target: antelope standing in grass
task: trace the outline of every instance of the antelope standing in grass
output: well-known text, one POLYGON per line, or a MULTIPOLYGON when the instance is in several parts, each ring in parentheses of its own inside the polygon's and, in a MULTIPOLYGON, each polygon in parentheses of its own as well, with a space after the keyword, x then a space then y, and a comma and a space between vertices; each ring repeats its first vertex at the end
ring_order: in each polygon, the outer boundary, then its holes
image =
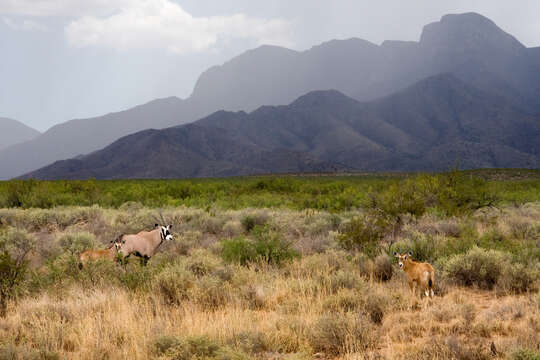
POLYGON ((95 261, 101 259, 108 259, 112 261, 116 260, 118 252, 121 246, 120 238, 116 238, 118 239, 110 241, 111 245, 107 249, 101 250, 96 250, 90 249, 83 252, 79 255, 79 269, 82 269, 85 264, 89 261, 95 261))
POLYGON ((146 265, 147 261, 156 253, 160 245, 165 241, 172 241, 173 237, 170 231, 173 225, 161 226, 159 224, 155 224, 155 229, 151 231, 142 231, 136 234, 128 235, 122 235, 118 238, 121 242, 121 247, 120 252, 126 259, 133 254, 134 255, 141 258, 144 265, 146 265))
POLYGON ((399 254, 394 251, 394 256, 399 259, 399 267, 403 269, 407 277, 408 283, 412 294, 416 297, 415 290, 417 286, 423 290, 426 297, 433 298, 434 294, 433 288, 434 284, 434 268, 428 263, 420 263, 412 260, 412 253, 404 254, 399 254))

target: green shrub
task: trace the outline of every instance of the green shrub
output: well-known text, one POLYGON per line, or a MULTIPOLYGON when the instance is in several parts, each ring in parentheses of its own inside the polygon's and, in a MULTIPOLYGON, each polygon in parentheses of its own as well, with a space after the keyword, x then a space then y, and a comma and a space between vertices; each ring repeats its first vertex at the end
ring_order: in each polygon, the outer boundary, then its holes
POLYGON ((474 285, 484 289, 492 289, 497 283, 502 274, 510 268, 509 256, 505 253, 494 250, 486 250, 478 247, 474 247, 464 254, 455 255, 447 260, 443 265, 444 270, 447 276, 461 285, 470 286, 474 285))
POLYGON ((371 192, 368 199, 367 208, 394 220, 399 220, 402 215, 408 214, 416 217, 420 217, 425 213, 428 194, 425 188, 425 181, 431 178, 422 176, 412 178, 402 180, 396 183, 391 184, 382 191, 371 192))
POLYGON ((254 246, 259 259, 269 264, 276 264, 278 265, 284 262, 294 259, 300 255, 297 251, 292 248, 292 243, 284 239, 281 234, 273 230, 268 226, 260 227, 262 226, 256 226, 253 231, 255 237, 254 246))
POLYGON ((225 261, 238 263, 244 265, 257 260, 257 254, 254 246, 251 240, 242 237, 238 237, 238 238, 222 240, 221 242, 222 252, 222 256, 225 261))
POLYGON ((8 300, 13 299, 16 295, 23 281, 24 281, 27 270, 27 263, 25 258, 13 258, 7 250, 4 250, 0 255, 0 317, 5 316, 8 300))
POLYGON ((499 201, 498 196, 489 189, 487 181, 472 175, 467 175, 463 172, 455 170, 454 171, 444 174, 438 176, 439 183, 437 194, 437 207, 448 216, 453 216, 466 215, 470 214, 476 210, 484 207, 496 205, 499 201))
POLYGON ((254 214, 245 216, 241 221, 241 223, 245 231, 249 233, 250 232, 257 226, 263 226, 267 223, 268 219, 268 217, 265 213, 262 213, 258 214, 254 214))
POLYGON ((349 222, 344 224, 343 229, 340 233, 337 238, 338 243, 346 250, 357 250, 362 252, 371 257, 375 257, 378 252, 380 242, 391 229, 391 223, 385 218, 381 216, 375 216, 372 214, 367 214, 362 216, 354 218, 349 222))
POLYGON ((283 263, 299 256, 298 252, 292 248, 292 244, 282 238, 280 234, 272 230, 267 226, 263 227, 255 227, 252 232, 254 236, 253 240, 245 238, 239 238, 222 240, 221 244, 222 248, 222 256, 225 261, 238 263, 244 265, 251 262, 261 261, 266 263, 279 265, 283 263))

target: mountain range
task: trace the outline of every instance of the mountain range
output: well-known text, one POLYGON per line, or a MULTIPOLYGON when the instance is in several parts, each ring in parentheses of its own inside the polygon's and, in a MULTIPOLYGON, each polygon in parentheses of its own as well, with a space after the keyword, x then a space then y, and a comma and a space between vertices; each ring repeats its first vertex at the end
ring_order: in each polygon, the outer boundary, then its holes
POLYGON ((57 160, 78 157, 31 173, 41 178, 82 177, 113 178, 128 177, 175 177, 239 175, 272 172, 327 171, 334 169, 381 170, 439 170, 459 163, 465 167, 538 167, 538 115, 540 111, 540 49, 526 47, 487 18, 475 13, 443 16, 440 21, 425 26, 419 42, 385 41, 380 46, 361 39, 334 40, 301 52, 273 46, 263 46, 245 53, 220 66, 213 67, 199 77, 192 95, 187 99, 170 98, 157 100, 126 111, 91 119, 74 120, 54 127, 35 139, 0 151, 0 178, 9 178, 26 173, 57 160), (150 136, 175 156, 150 146, 147 152, 153 156, 146 165, 135 165, 137 159, 148 158, 135 142, 151 144, 146 136, 150 136), (124 156, 131 169, 121 170, 111 162, 105 167, 105 153, 120 165, 125 161, 116 156, 124 156), (92 153, 122 136, 149 128, 166 130, 139 132, 121 139, 100 151, 92 153), (192 122, 215 111, 219 111, 189 126, 168 127, 192 122), (189 137, 191 133, 201 141, 192 143, 181 136, 189 137), (299 106, 307 101, 310 105, 300 111, 299 106), (185 162, 200 165, 182 167, 185 162), (285 158, 292 162, 278 165, 285 158), (89 167, 83 173, 79 165, 89 167), (121 154, 111 154, 113 148, 121 154))
POLYGON ((360 170, 382 171, 447 170, 459 162, 462 168, 509 167, 540 167, 540 116, 527 114, 503 98, 477 89, 449 74, 441 74, 425 79, 406 89, 382 99, 363 103, 334 90, 315 91, 301 97, 287 106, 264 106, 250 113, 220 111, 194 123, 160 130, 148 130, 124 137, 101 150, 80 158, 58 162, 26 175, 36 179, 127 178, 155 178, 206 177, 274 173, 325 172, 360 170))

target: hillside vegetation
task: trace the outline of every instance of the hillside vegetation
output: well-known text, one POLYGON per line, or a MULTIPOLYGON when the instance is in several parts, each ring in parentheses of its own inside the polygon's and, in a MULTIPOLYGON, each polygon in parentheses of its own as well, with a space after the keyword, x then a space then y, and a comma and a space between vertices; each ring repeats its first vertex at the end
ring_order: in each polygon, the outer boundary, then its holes
POLYGON ((540 180, 536 171, 507 170, 408 175, 321 177, 270 177, 177 181, 144 181, 14 182, 0 183, 0 302, 0 359, 409 359, 537 359, 540 355, 540 180), (173 225, 174 241, 165 243, 145 267, 133 258, 125 265, 99 261, 78 269, 78 253, 87 248, 103 248, 119 234, 151 229, 161 217, 173 225), (404 276, 392 252, 412 252, 414 260, 431 262, 436 270, 434 300, 412 298, 404 276))

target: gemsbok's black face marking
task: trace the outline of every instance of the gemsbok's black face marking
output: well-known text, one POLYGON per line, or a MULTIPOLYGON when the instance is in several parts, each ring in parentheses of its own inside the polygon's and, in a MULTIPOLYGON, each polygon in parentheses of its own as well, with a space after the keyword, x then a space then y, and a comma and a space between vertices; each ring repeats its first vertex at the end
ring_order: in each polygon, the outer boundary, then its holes
POLYGON ((172 227, 172 225, 168 225, 170 226, 161 226, 160 233, 162 241, 163 240, 173 241, 173 237, 170 231, 170 230, 172 227))

